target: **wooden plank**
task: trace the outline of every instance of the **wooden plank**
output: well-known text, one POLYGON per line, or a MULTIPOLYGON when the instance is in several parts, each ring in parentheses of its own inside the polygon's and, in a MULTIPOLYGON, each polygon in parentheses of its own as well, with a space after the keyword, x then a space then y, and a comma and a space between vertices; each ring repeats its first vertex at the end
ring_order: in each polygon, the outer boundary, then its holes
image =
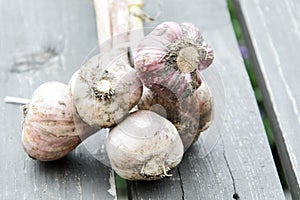
POLYGON ((53 162, 41 162, 30 159, 23 151, 21 143, 21 107, 14 105, 4 104, 3 100, 6 95, 29 98, 34 90, 42 83, 48 81, 59 81, 67 83, 73 73, 81 64, 89 52, 97 45, 96 28, 93 4, 91 0, 79 0, 71 1, 65 0, 43 1, 32 0, 24 1, 11 0, 13 1, 0 1, 0 56, 0 83, 1 87, 0 98, 0 131, 1 135, 0 144, 0 199, 72 199, 115 199, 108 191, 111 187, 110 182, 110 170, 90 155, 83 145, 64 158, 53 162))
MULTIPOLYGON (((224 127, 215 127, 214 132, 208 134, 222 134, 215 145, 207 156, 203 157, 202 148, 199 143, 187 151, 182 162, 176 170, 174 177, 161 180, 158 187, 153 187, 154 183, 142 182, 128 182, 131 199, 232 199, 236 198, 245 199, 285 199, 272 157, 255 99, 238 47, 231 24, 226 2, 222 0, 198 0, 191 3, 181 0, 172 1, 172 3, 163 0, 162 16, 155 22, 145 24, 152 27, 159 23, 164 21, 191 22, 198 26, 206 39, 211 45, 215 51, 216 57, 215 63, 205 74, 212 89, 215 94, 215 98, 219 97, 220 81, 223 83, 225 99, 215 99, 216 107, 221 108, 224 103, 227 109, 224 127)), ((150 13, 155 13, 157 6, 153 3, 147 3, 146 10, 150 13)), ((213 145, 215 141, 210 141, 213 145)), ((215 117, 218 118, 218 112, 215 117)))
POLYGON ((282 1, 278 0, 272 1, 250 1, 242 0, 240 1, 235 1, 235 6, 240 18, 250 51, 258 81, 262 94, 267 113, 271 121, 272 131, 273 129, 276 144, 282 162, 288 185, 294 199, 300 199, 300 147, 299 143, 300 139, 300 80, 300 62, 299 58, 300 38, 300 16, 299 12, 300 6, 300 2, 296 0, 290 0, 282 1))

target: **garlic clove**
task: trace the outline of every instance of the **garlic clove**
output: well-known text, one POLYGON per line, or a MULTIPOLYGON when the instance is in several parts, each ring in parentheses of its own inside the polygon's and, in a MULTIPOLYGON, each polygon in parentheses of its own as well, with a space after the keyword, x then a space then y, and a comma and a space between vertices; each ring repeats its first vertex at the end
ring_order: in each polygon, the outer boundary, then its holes
POLYGON ((212 122, 214 118, 214 103, 213 96, 211 92, 210 88, 206 82, 202 82, 201 86, 197 89, 196 94, 196 98, 200 99, 200 114, 199 125, 195 138, 193 142, 194 144, 198 139, 199 137, 202 132, 208 129, 212 122))
MULTIPOLYGON (((186 99, 188 105, 191 105, 197 102, 198 108, 197 113, 198 111, 199 116, 195 122, 193 118, 189 118, 190 122, 193 125, 190 127, 198 127, 195 131, 191 132, 191 131, 193 131, 188 128, 184 126, 181 125, 185 123, 185 121, 184 121, 176 126, 183 139, 183 143, 187 145, 184 146, 189 146, 197 141, 201 133, 207 129, 208 129, 211 124, 213 120, 214 112, 214 108, 213 97, 210 89, 207 83, 203 81, 200 87, 197 89, 192 97, 186 99), (193 139, 192 141, 190 137, 185 137, 187 132, 190 132, 192 133, 192 137, 193 139)), ((193 111, 189 111, 190 114, 193 111)))
POLYGON ((181 161, 183 154, 183 145, 176 129, 174 125, 166 119, 153 112, 144 110, 140 110, 130 114, 119 124, 110 130, 110 132, 108 136, 106 145, 108 154, 112 168, 122 177, 129 180, 154 180, 159 179, 165 176, 170 176, 167 173, 170 169, 176 167, 181 161))
POLYGON ((123 119, 138 102, 140 100, 142 92, 142 84, 137 76, 135 71, 122 56, 118 57, 116 54, 112 52, 108 54, 105 53, 97 55, 92 58, 85 64, 81 67, 79 73, 75 74, 74 80, 71 85, 72 98, 80 117, 91 126, 97 128, 109 127, 114 125, 123 119))

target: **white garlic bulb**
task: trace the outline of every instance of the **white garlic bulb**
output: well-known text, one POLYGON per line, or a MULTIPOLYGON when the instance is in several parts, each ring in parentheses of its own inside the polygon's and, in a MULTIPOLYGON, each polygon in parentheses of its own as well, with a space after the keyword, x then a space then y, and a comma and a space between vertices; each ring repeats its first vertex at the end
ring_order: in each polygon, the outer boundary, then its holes
POLYGON ((135 69, 132 68, 125 59, 118 59, 118 56, 112 53, 107 54, 103 53, 95 56, 82 66, 77 74, 75 74, 71 86, 71 90, 73 101, 81 118, 87 123, 93 127, 98 128, 109 127, 114 125, 125 117, 133 107, 137 104, 141 97, 142 93, 142 84, 136 74, 135 69))
POLYGON ((56 82, 47 82, 38 87, 34 92, 31 100, 24 108, 24 113, 22 137, 22 142, 24 149, 31 158, 43 161, 50 161, 58 159, 66 155, 72 150, 85 138, 96 131, 83 122, 78 119, 76 126, 74 122, 74 116, 73 104, 70 97, 68 86, 62 83, 56 82), (78 126, 82 129, 77 129, 78 126))
POLYGON ((183 145, 175 127, 171 122, 155 113, 150 111, 140 110, 130 114, 119 124, 110 130, 106 143, 108 156, 109 157, 112 168, 122 177, 129 180, 154 180, 159 179, 165 176, 170 176, 167 173, 170 169, 176 167, 181 162, 184 151, 183 145))

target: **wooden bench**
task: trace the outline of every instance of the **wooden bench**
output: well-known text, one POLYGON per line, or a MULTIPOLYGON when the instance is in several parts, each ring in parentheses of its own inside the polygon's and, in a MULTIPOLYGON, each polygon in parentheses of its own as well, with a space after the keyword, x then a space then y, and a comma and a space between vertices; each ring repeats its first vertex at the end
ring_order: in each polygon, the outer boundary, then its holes
POLYGON ((238 11, 243 30, 251 55, 259 85, 261 90, 268 116, 269 116, 276 143, 283 167, 289 188, 294 199, 300 199, 300 96, 300 61, 299 57, 300 37, 300 2, 296 0, 290 0, 284 1, 276 0, 271 2, 267 1, 260 1, 234 0, 237 12, 238 11))
MULTIPOLYGON (((220 134, 213 147, 204 158, 199 150, 203 148, 197 143, 186 152, 181 164, 172 171, 173 176, 155 182, 127 181, 127 192, 125 198, 134 199, 260 199, 285 199, 254 95, 238 46, 230 19, 226 0, 199 0, 191 2, 180 0, 173 1, 163 1, 162 12, 157 21, 145 24, 146 27, 152 27, 164 21, 191 22, 198 26, 206 39, 215 50, 216 60, 211 69, 218 73, 218 77, 209 82, 213 92, 221 91, 219 87, 222 81, 224 95, 223 103, 219 98, 216 107, 226 105, 224 125, 219 127, 220 134)), ((47 81, 60 81, 66 83, 82 63, 86 56, 97 44, 95 16, 92 0, 63 0, 41 1, 34 0, 22 1, 11 0, 0 2, 0 81, 1 85, 0 100, 7 95, 30 97, 35 88, 47 81)), ((274 130, 276 140, 290 190, 294 199, 300 199, 299 178, 300 147, 296 144, 300 138, 299 113, 300 107, 299 67, 300 62, 298 58, 300 43, 298 7, 300 3, 295 0, 283 1, 253 1, 241 0, 234 3, 239 13, 255 65, 266 105, 274 130)), ((125 197, 117 192, 113 171, 90 155, 83 144, 64 158, 53 162, 41 162, 33 160, 24 153, 21 143, 21 125, 22 113, 19 106, 5 104, 0 101, 0 126, 0 199, 84 199, 121 199, 125 197)), ((154 15, 159 7, 152 1, 146 1, 145 11, 154 15)))

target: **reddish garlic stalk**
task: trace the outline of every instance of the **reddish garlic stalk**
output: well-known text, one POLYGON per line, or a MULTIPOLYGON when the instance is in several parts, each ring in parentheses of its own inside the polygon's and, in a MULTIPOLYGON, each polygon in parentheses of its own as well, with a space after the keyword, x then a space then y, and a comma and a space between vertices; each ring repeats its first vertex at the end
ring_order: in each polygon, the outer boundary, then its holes
POLYGON ((135 57, 136 51, 136 49, 138 45, 143 38, 144 37, 143 20, 143 12, 141 8, 143 5, 143 0, 127 0, 129 9, 129 17, 130 37, 130 46, 132 57, 135 57))
POLYGON ((97 32, 99 49, 100 49, 100 52, 104 52, 109 51, 112 47, 111 35, 112 33, 111 29, 110 10, 110 5, 108 0, 94 0, 94 6, 96 17, 97 32))

